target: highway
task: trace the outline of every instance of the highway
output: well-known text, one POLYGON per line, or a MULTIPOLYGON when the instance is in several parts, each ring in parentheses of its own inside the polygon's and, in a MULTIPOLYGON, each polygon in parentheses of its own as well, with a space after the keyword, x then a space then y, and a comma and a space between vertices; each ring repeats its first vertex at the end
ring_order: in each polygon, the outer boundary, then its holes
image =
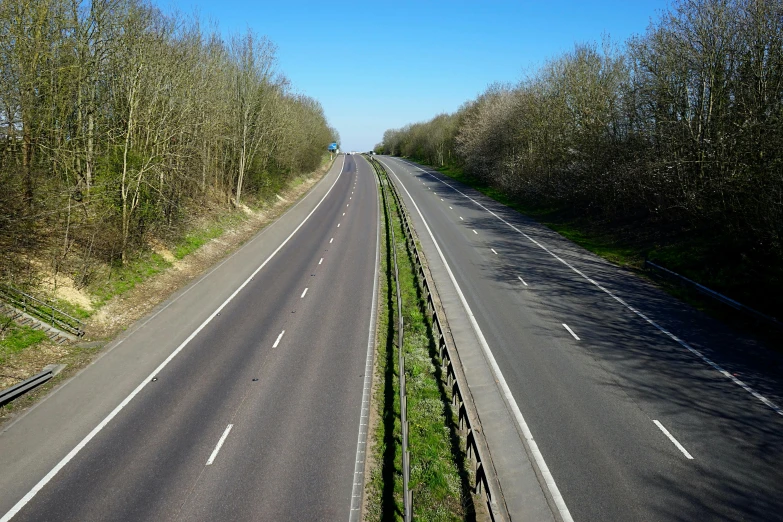
POLYGON ((455 181, 401 159, 379 157, 405 200, 437 286, 463 362, 510 513, 514 519, 600 521, 783 520, 783 358, 775 352, 701 314, 629 272, 604 261, 539 224, 455 181), (517 432, 493 438, 487 424, 502 426, 499 413, 514 422, 517 432), (471 376, 494 364, 499 370, 491 387, 484 381, 470 384, 471 376), (540 491, 522 474, 523 460, 535 469, 540 491), (520 447, 527 429, 532 439, 520 447), (504 396, 509 406, 497 405, 504 396), (539 492, 546 501, 535 501, 539 492), (540 509, 531 516, 531 505, 540 509))
POLYGON ((105 354, 0 433, 0 513, 6 521, 201 520, 347 520, 357 512, 354 495, 361 492, 364 451, 375 318, 379 222, 377 183, 368 162, 358 157, 340 156, 323 180, 282 217, 217 266, 166 301, 110 345, 105 354))

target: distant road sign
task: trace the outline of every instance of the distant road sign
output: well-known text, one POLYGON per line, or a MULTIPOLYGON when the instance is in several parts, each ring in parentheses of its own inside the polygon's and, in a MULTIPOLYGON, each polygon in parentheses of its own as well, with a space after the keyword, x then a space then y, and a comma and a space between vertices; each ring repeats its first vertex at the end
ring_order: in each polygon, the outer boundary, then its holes
POLYGON ((337 143, 331 143, 328 148, 329 151, 333 151, 337 150, 338 146, 337 143))

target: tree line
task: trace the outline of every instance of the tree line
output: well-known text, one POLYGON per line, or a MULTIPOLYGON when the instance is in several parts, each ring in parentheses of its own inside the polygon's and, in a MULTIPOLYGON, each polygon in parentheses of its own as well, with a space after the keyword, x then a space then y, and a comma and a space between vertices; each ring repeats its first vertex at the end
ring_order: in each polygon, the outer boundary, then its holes
POLYGON ((516 85, 494 85, 454 113, 437 115, 433 120, 387 131, 375 151, 413 157, 437 166, 452 165, 463 168, 466 174, 525 203, 571 209, 581 214, 678 230, 698 230, 718 236, 735 250, 768 261, 783 258, 783 0, 679 0, 650 24, 646 32, 616 46, 609 41, 576 45, 573 50, 555 58, 516 85))
POLYGON ((1 0, 0 9, 0 279, 14 278, 15 262, 43 249, 56 265, 67 258, 122 263, 144 247, 151 237, 169 237, 179 231, 188 217, 206 207, 231 208, 269 195, 294 174, 312 171, 320 165, 327 144, 338 139, 336 131, 329 126, 319 102, 295 92, 277 66, 273 42, 248 30, 224 40, 216 30, 203 28, 201 21, 178 14, 166 14, 144 0, 1 0))

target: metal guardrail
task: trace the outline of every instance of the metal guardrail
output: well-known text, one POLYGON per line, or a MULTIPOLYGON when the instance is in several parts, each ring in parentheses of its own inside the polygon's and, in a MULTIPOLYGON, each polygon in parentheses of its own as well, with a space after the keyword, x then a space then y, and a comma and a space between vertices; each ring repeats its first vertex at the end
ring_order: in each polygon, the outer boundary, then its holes
POLYGON ((48 381, 62 369, 65 365, 53 365, 48 366, 41 372, 15 385, 0 391, 0 407, 33 389, 48 381))
POLYGON ((698 283, 688 278, 648 260, 645 260, 645 266, 648 266, 670 277, 688 285, 705 295, 746 314, 766 322, 779 329, 783 330, 783 323, 772 317, 762 313, 698 283))
POLYGON ((0 299, 2 299, 12 306, 20 309, 26 313, 39 319, 49 324, 54 327, 77 336, 81 337, 85 334, 83 322, 75 318, 63 311, 44 301, 10 286, 6 285, 0 285, 0 299))
POLYGON ((454 348, 449 347, 441 320, 435 306, 431 284, 428 280, 415 239, 414 232, 407 214, 407 210, 394 184, 390 181, 384 167, 375 158, 367 157, 379 177, 385 177, 389 180, 388 185, 397 204, 400 216, 406 236, 406 243, 415 260, 417 278, 426 296, 428 312, 437 331, 438 351, 445 371, 447 384, 451 390, 453 400, 458 409, 458 420, 460 429, 464 429, 466 433, 466 454, 476 460, 475 475, 477 494, 483 491, 491 520, 496 521, 507 519, 500 507, 494 486, 490 483, 484 463, 489 462, 486 442, 480 429, 475 429, 478 425, 478 418, 473 407, 469 389, 456 354, 451 353, 454 348))
POLYGON ((393 226, 390 221, 391 213, 387 197, 387 184, 376 168, 376 174, 378 175, 387 216, 387 221, 391 235, 394 265, 394 274, 396 286, 396 293, 398 317, 398 364, 400 403, 400 411, 402 438, 403 493, 403 506, 404 522, 412 521, 412 509, 413 499, 412 492, 409 488, 410 478, 410 454, 408 450, 407 392, 406 387, 404 348, 404 325, 402 311, 402 304, 400 287, 396 239, 393 226))

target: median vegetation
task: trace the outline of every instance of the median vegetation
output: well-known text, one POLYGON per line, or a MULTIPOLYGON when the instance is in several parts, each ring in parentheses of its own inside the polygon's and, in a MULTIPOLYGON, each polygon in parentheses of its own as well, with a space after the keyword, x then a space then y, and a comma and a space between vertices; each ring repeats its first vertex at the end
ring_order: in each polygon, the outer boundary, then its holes
POLYGON ((783 0, 679 0, 653 20, 646 32, 624 42, 580 43, 571 51, 553 59, 516 85, 495 85, 456 112, 387 132, 375 151, 410 157, 434 166, 543 221, 562 234, 611 259, 638 268, 646 257, 752 306, 779 317, 783 315, 783 176, 783 98, 779 92, 783 79, 783 0))
POLYGON ((374 424, 370 429, 369 472, 365 495, 365 521, 403 520, 403 490, 397 335, 397 306, 391 243, 391 227, 395 231, 402 302, 405 365, 409 427, 410 487, 413 493, 413 519, 431 521, 472 520, 476 518, 467 468, 455 414, 451 406, 451 394, 444 384, 432 328, 417 278, 414 262, 407 248, 394 199, 387 195, 390 213, 383 207, 384 229, 381 257, 381 276, 373 401, 375 409, 374 424))

